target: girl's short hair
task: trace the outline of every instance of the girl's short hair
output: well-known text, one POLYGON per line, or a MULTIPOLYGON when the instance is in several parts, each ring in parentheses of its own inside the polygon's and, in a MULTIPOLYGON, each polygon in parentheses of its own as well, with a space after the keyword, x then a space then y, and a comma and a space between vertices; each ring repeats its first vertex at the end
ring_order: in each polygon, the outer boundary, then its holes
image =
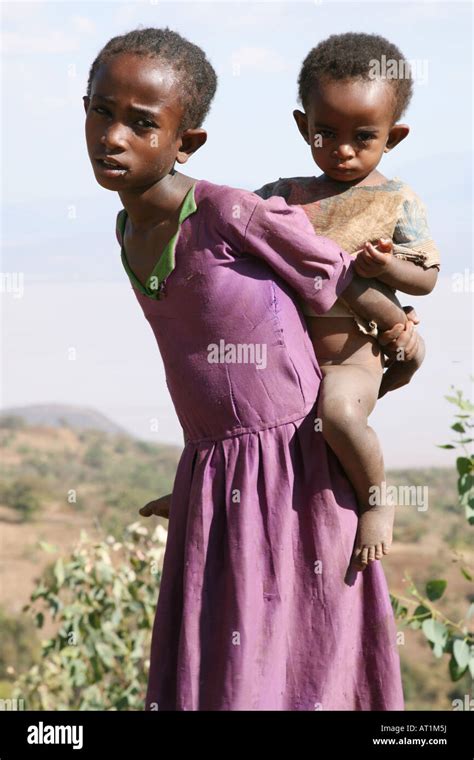
POLYGON ((123 53, 160 59, 179 75, 179 95, 183 106, 184 114, 179 128, 182 130, 200 127, 208 112, 217 87, 217 75, 202 49, 168 28, 146 28, 133 30, 123 35, 114 37, 104 46, 95 59, 90 69, 87 86, 87 95, 90 96, 93 80, 98 68, 112 57, 123 53))

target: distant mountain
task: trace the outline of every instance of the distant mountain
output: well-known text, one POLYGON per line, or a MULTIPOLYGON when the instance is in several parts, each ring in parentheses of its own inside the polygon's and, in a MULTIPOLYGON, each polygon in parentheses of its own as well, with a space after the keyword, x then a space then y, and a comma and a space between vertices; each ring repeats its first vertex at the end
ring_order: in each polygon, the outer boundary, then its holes
POLYGON ((24 420, 27 425, 35 426, 62 427, 66 426, 73 429, 93 429, 108 433, 116 433, 130 435, 126 430, 95 409, 87 407, 53 403, 47 404, 37 404, 18 407, 10 407, 0 411, 0 425, 2 419, 6 417, 19 417, 24 420))

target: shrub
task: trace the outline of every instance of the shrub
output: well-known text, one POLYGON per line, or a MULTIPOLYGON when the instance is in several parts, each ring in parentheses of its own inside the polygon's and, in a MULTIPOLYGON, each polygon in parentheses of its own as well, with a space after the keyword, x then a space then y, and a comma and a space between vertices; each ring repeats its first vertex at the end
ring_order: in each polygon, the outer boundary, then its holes
POLYGON ((52 572, 45 572, 25 609, 34 614, 36 626, 41 629, 46 619, 56 625, 57 633, 42 643, 42 660, 19 677, 12 692, 13 698, 24 699, 27 710, 143 710, 149 665, 148 656, 160 578, 166 531, 159 525, 150 537, 148 528, 137 522, 125 528, 121 542, 111 536, 100 542, 93 542, 82 532, 79 544, 67 560, 57 559, 52 572))

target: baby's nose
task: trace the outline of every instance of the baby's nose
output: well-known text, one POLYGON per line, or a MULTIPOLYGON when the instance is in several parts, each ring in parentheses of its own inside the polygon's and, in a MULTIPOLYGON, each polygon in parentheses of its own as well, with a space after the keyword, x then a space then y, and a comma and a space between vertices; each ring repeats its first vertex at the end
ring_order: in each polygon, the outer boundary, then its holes
POLYGON ((350 144, 341 144, 335 149, 334 153, 336 157, 343 159, 353 157, 355 154, 354 150, 350 144))

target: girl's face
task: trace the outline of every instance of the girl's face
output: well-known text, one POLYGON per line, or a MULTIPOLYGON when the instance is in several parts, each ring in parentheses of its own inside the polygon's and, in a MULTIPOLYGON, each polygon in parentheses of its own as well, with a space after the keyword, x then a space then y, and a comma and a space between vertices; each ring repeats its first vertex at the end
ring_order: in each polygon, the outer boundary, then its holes
POLYGON ((179 152, 182 147, 182 134, 178 131, 184 112, 178 96, 178 85, 175 73, 158 59, 126 54, 118 54, 99 67, 92 83, 91 96, 83 98, 86 112, 86 138, 88 151, 97 182, 106 189, 124 192, 142 191, 154 184, 170 172, 176 160, 183 163, 187 158, 179 152))
POLYGON ((338 181, 353 182, 365 178, 376 168, 384 152, 388 151, 409 133, 407 125, 392 125, 392 117, 394 104, 390 84, 379 79, 369 81, 361 80, 326 80, 315 85, 309 97, 306 113, 295 111, 294 116, 301 134, 310 145, 314 161, 326 175, 338 181))

